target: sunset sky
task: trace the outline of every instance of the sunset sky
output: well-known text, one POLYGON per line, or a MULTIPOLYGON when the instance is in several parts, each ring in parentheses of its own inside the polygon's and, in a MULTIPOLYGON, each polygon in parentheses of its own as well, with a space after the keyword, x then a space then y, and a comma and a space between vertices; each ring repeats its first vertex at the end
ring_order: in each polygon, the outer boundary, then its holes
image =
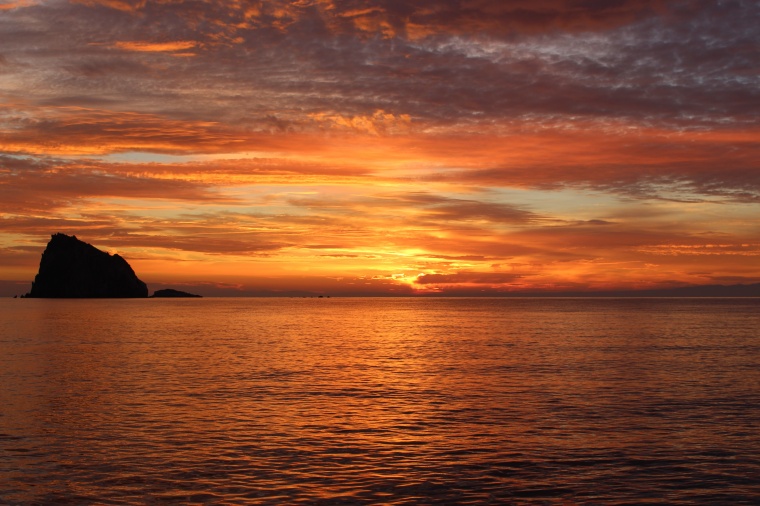
POLYGON ((67 233, 126 259, 151 290, 168 286, 208 295, 277 295, 301 289, 316 294, 483 294, 630 289, 760 282, 760 2, 753 0, 292 0, 0 0, 0 295, 26 293, 51 233, 67 233))

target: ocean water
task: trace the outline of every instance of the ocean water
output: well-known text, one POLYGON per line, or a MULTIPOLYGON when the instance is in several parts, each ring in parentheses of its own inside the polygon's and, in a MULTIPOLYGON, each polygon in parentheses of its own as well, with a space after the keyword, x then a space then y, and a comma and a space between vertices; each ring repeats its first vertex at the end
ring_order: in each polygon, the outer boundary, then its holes
POLYGON ((0 301, 0 504, 731 504, 760 505, 760 299, 416 299, 412 298, 210 299, 80 300, 7 299, 0 301))

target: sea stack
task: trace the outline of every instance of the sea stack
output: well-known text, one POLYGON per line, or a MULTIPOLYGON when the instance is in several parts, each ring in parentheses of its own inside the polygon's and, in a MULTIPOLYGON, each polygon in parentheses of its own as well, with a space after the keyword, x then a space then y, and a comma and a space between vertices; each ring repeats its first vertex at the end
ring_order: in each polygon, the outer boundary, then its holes
POLYGON ((136 275, 128 263, 119 254, 111 255, 73 237, 58 233, 53 235, 42 255, 39 270, 32 285, 31 292, 25 297, 40 298, 146 298, 148 294, 147 286, 136 275))

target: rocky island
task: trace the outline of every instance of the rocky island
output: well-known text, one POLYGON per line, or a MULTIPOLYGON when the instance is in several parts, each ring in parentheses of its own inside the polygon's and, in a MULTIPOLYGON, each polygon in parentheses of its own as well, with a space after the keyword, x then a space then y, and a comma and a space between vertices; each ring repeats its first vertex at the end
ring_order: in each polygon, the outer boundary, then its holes
POLYGON ((161 289, 155 291, 151 298, 199 298, 203 296, 194 294, 174 289, 168 288, 166 289, 161 289))
POLYGON ((52 236, 42 256, 38 273, 35 277, 31 290, 25 297, 33 298, 148 298, 148 289, 146 284, 140 280, 126 260, 117 254, 112 255, 78 239, 58 232, 52 236))

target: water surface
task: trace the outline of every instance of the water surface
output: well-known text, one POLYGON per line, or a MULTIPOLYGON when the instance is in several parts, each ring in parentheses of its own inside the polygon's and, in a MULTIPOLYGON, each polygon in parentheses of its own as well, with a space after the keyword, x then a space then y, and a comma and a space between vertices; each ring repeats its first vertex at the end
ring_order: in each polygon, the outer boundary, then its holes
POLYGON ((760 299, 286 299, 0 300, 0 504, 546 504, 759 504, 760 488, 760 299))

